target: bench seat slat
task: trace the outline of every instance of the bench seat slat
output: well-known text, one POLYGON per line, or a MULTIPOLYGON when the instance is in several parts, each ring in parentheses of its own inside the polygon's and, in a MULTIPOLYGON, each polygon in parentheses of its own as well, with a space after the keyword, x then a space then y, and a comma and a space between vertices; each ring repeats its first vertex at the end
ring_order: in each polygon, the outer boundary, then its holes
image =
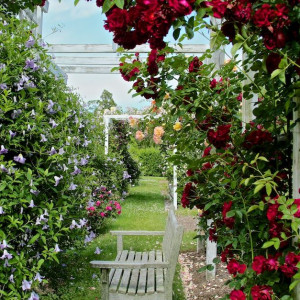
MULTIPOLYGON (((154 268, 149 268, 148 271, 147 282, 146 289, 146 293, 149 294, 153 294, 155 290, 155 281, 154 268)), ((155 261, 155 251, 150 251, 149 254, 148 262, 154 263, 155 261)))
MULTIPOLYGON (((157 268, 156 271, 156 292, 160 293, 164 293, 164 273, 162 268, 157 268)), ((156 262, 163 262, 163 257, 162 252, 161 250, 157 250, 156 253, 156 262)))
MULTIPOLYGON (((114 268, 112 268, 109 273, 109 283, 110 283, 114 274, 116 269, 114 268)), ((120 251, 117 255, 116 259, 115 260, 115 261, 119 261, 121 256, 121 252, 120 251)))
MULTIPOLYGON (((129 283, 131 273, 132 269, 125 269, 123 272, 122 278, 120 284, 118 291, 120 293, 124 294, 128 291, 127 290, 129 283)), ((130 251, 127 260, 127 262, 132 262, 134 261, 135 253, 134 251, 130 251)))
MULTIPOLYGON (((147 272, 147 269, 141 269, 140 272, 139 282, 138 284, 137 295, 145 295, 146 291, 147 272)), ((142 262, 146 263, 148 260, 148 254, 147 252, 143 252, 142 255, 142 262)))
MULTIPOLYGON (((140 270, 138 269, 133 269, 127 293, 130 295, 134 295, 136 294, 138 285, 139 277, 140 270)), ((134 262, 141 262, 142 258, 142 253, 140 252, 136 252, 134 262)))
MULTIPOLYGON (((119 285, 119 284, 123 271, 122 269, 116 269, 113 276, 110 284, 109 291, 114 292, 116 292, 119 285)), ((121 252, 121 256, 120 257, 119 262, 125 262, 127 258, 128 254, 128 250, 125 250, 121 252)))

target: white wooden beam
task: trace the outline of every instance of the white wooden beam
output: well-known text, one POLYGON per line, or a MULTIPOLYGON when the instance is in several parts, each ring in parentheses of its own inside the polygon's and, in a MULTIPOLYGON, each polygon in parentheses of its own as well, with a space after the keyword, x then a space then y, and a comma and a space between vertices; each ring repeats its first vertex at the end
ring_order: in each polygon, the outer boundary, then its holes
POLYGON ((120 62, 118 57, 76 57, 62 56, 58 56, 54 58, 54 62, 57 64, 62 65, 72 65, 70 66, 79 65, 111 65, 118 66, 120 62))
MULTIPOLYGON (((217 256, 217 243, 215 242, 210 241, 208 237, 207 239, 206 258, 206 265, 211 265, 214 267, 212 271, 206 270, 206 280, 210 280, 215 279, 216 275, 216 265, 213 261, 217 256)), ((211 219, 207 221, 207 224, 210 228, 214 220, 211 219)))
POLYGON ((117 71, 111 72, 111 69, 116 66, 64 66, 60 65, 60 67, 65 73, 69 73, 86 74, 118 74, 119 72, 117 71))
MULTIPOLYGON (((177 178, 177 167, 174 163, 173 168, 173 204, 176 211, 177 209, 177 203, 178 199, 177 190, 177 183, 178 185, 177 178)), ((177 150, 175 147, 174 152, 175 155, 177 151, 177 150)))
MULTIPOLYGON (((115 53, 114 47, 110 44, 55 44, 49 46, 49 52, 54 53, 115 53)), ((169 45, 175 48, 177 52, 186 53, 204 53, 210 46, 203 44, 185 44, 182 48, 178 46, 169 45)), ((147 53, 151 51, 150 47, 147 45, 142 45, 130 50, 124 51, 130 53, 137 53, 135 52, 143 53, 147 53)))

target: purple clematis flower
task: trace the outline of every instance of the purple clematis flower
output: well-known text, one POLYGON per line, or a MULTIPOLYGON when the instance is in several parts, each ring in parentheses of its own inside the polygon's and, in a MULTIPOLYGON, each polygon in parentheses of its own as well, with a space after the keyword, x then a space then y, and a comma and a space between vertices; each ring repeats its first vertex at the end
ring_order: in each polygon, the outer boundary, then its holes
POLYGON ((63 180, 63 176, 61 175, 62 176, 57 177, 59 176, 54 176, 55 184, 54 186, 58 186, 59 183, 62 178, 63 180))
POLYGON ((8 173, 7 167, 6 169, 2 163, 0 166, 0 170, 3 172, 8 173))
POLYGON ((81 170, 76 166, 74 166, 74 171, 70 174, 72 175, 76 175, 81 173, 81 170))
POLYGON ((22 283, 22 287, 23 291, 28 290, 30 290, 31 289, 32 281, 23 280, 22 283))
POLYGON ((82 219, 80 219, 79 222, 81 227, 85 226, 87 224, 87 220, 84 218, 82 219))
POLYGON ((88 160, 84 158, 82 158, 80 162, 81 166, 83 166, 87 164, 88 164, 88 160))
POLYGON ((20 109, 16 110, 15 109, 11 115, 12 119, 16 119, 22 112, 22 110, 20 109))
POLYGON ((77 186, 76 184, 72 183, 71 182, 71 186, 70 184, 69 190, 74 191, 72 190, 76 190, 77 186))
POLYGON ((19 163, 24 164, 26 160, 26 158, 24 158, 22 154, 17 155, 19 156, 14 156, 14 161, 19 162, 19 163))
POLYGON ((49 100, 49 103, 47 108, 48 110, 52 110, 52 109, 55 104, 52 100, 49 100))
POLYGON ((5 269, 6 267, 10 267, 11 265, 9 263, 8 259, 5 259, 4 265, 5 269))
POLYGON ((40 282, 42 282, 42 280, 44 277, 45 276, 41 276, 40 273, 36 273, 35 278, 34 276, 34 280, 36 280, 40 282))
POLYGON ((35 115, 35 110, 33 108, 32 111, 30 115, 34 117, 36 114, 35 115))
POLYGON ((31 200, 29 206, 27 206, 31 208, 35 207, 34 202, 35 201, 31 200))
POLYGON ((60 148, 58 153, 59 155, 63 155, 65 152, 63 148, 60 148))
POLYGON ((68 168, 64 163, 63 165, 63 170, 66 171, 68 170, 68 168))
POLYGON ((97 246, 94 253, 98 255, 101 254, 102 250, 98 247, 97 246))
POLYGON ((34 71, 38 70, 39 68, 38 66, 32 58, 32 60, 28 59, 25 61, 26 66, 25 64, 24 70, 25 69, 32 69, 34 71))
POLYGON ((36 196, 38 196, 39 193, 41 193, 37 190, 30 189, 30 192, 36 196))
POLYGON ((59 253, 57 252, 61 252, 61 250, 58 245, 59 244, 56 244, 54 250, 54 252, 59 253))
POLYGON ((26 48, 30 48, 34 46, 33 45, 35 44, 35 41, 33 37, 31 35, 28 40, 25 44, 26 48))
POLYGON ((2 145, 1 144, 0 155, 5 154, 9 153, 8 152, 8 150, 2 145))
POLYGON ((72 222, 69 228, 71 229, 80 228, 80 224, 79 226, 75 220, 72 220, 72 222))
POLYGON ((12 273, 9 277, 9 281, 12 283, 14 283, 14 276, 12 273))
POLYGON ((47 140, 47 139, 44 134, 41 134, 41 142, 46 142, 47 140))
POLYGON ((0 63, 0 71, 6 67, 7 66, 3 63, 0 63))
POLYGON ((4 211, 2 206, 0 206, 0 215, 4 214, 4 211))
POLYGON ((9 129, 9 133, 11 138, 15 137, 17 133, 10 130, 9 129))
POLYGON ((2 250, 6 248, 7 248, 8 245, 7 244, 6 240, 2 240, 4 241, 0 244, 0 249, 2 249, 2 250))
POLYGON ((39 300, 40 299, 38 294, 37 294, 33 291, 31 294, 29 299, 27 300, 39 300))
POLYGON ((51 149, 49 153, 51 155, 57 154, 57 152, 54 147, 51 147, 51 149))
POLYGON ((9 254, 7 250, 5 250, 4 249, 3 254, 0 258, 1 259, 8 259, 8 260, 12 259, 12 255, 10 253, 9 254))
POLYGON ((5 90, 7 89, 7 84, 3 83, 0 84, 0 89, 5 90))
POLYGON ((50 119, 49 124, 53 125, 52 126, 52 128, 56 128, 58 125, 54 120, 50 119))
POLYGON ((92 141, 85 140, 83 144, 83 147, 87 147, 91 142, 92 141))

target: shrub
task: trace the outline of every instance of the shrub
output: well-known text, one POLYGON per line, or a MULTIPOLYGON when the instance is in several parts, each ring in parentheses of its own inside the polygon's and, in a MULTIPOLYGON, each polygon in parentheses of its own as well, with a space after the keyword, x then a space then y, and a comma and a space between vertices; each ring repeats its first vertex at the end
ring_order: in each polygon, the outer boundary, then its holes
POLYGON ((33 290, 41 281, 45 281, 40 275, 42 266, 58 260, 57 256, 61 249, 71 246, 76 239, 81 239, 86 230, 86 212, 84 208, 91 192, 98 185, 96 174, 89 163, 93 156, 93 148, 101 138, 95 132, 93 122, 80 104, 77 96, 70 92, 63 79, 48 70, 55 68, 46 52, 41 41, 36 40, 31 34, 31 29, 28 23, 0 14, 0 150, 0 220, 1 224, 0 237, 0 259, 4 262, 0 266, 0 294, 5 299, 33 299, 35 294, 33 290), (78 225, 76 228, 71 227, 74 219, 78 225))
POLYGON ((140 165, 141 171, 143 175, 148 176, 162 176, 163 169, 164 163, 159 148, 152 147, 146 148, 144 148, 130 147, 130 152, 140 165))

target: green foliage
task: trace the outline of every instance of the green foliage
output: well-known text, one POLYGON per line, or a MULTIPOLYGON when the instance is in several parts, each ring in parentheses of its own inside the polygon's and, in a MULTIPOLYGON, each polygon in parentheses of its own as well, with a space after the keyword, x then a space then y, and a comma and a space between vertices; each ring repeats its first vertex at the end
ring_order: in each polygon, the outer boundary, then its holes
POLYGON ((144 148, 134 147, 130 146, 129 151, 135 160, 139 163, 141 171, 144 176, 161 176, 163 171, 164 171, 164 167, 163 169, 164 164, 162 156, 158 147, 154 147, 144 148))

